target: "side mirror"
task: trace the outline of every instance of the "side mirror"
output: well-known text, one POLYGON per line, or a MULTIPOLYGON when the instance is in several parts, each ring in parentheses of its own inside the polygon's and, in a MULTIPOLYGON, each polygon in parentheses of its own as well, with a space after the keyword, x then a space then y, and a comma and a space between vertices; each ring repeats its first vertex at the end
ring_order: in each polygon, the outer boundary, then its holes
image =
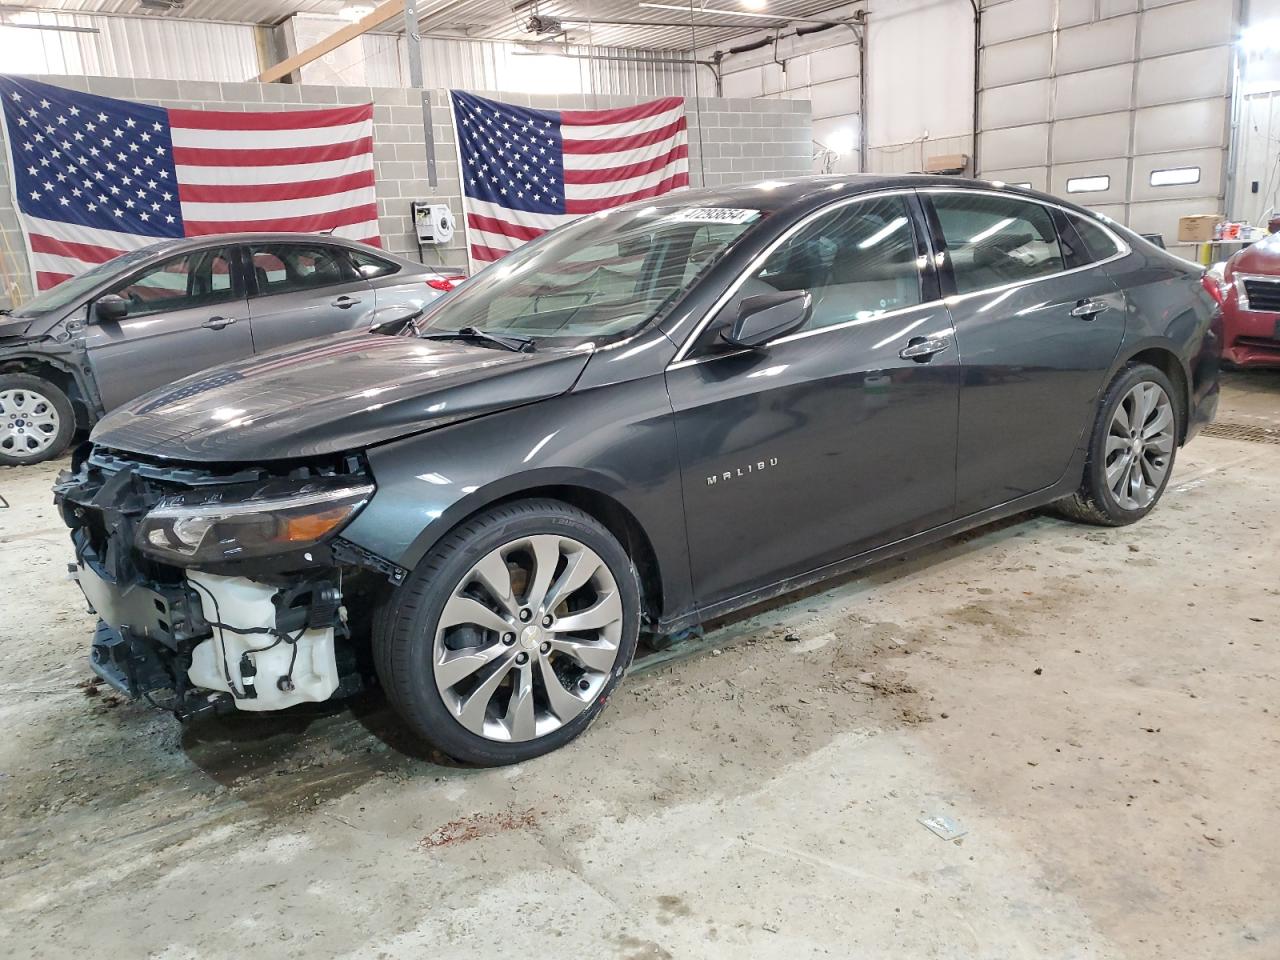
POLYGON ((802 326, 809 318, 812 306, 812 295, 806 290, 791 292, 785 292, 747 297, 740 303, 736 317, 731 328, 722 332, 721 338, 729 344, 750 349, 759 349, 770 341, 795 330, 802 326))
POLYGON ((130 305, 128 300, 116 294, 106 294, 95 302, 92 313, 94 320, 101 322, 112 322, 124 319, 128 314, 130 305))
POLYGON ((424 311, 420 308, 398 305, 387 307, 374 311, 368 332, 388 335, 395 335, 422 316, 424 311))

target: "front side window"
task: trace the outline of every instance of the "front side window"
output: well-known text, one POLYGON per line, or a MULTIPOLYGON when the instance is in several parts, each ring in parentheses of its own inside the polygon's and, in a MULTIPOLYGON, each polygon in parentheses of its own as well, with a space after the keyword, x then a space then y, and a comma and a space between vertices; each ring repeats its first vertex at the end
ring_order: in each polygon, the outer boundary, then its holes
POLYGON ((129 301, 131 317, 221 303, 235 298, 230 248, 216 248, 186 253, 163 262, 137 275, 127 282, 109 291, 129 301))
POLYGON ((742 300, 753 296, 783 292, 809 291, 813 302, 811 316, 802 330, 816 330, 852 321, 872 319, 881 314, 922 303, 918 250, 907 200, 901 196, 888 196, 849 203, 822 215, 794 233, 769 254, 762 266, 750 274, 700 337, 696 352, 704 353, 727 349, 719 335, 732 324, 742 300))
POLYGON ((954 273, 958 293, 962 294, 1050 275, 1064 270, 1064 261, 1055 227, 1047 209, 1033 202, 976 193, 936 193, 932 198, 954 273))
POLYGON ((357 279, 358 275, 342 250, 325 245, 273 243, 252 245, 249 249, 252 266, 256 278, 258 294, 262 296, 301 291, 328 286, 357 279))

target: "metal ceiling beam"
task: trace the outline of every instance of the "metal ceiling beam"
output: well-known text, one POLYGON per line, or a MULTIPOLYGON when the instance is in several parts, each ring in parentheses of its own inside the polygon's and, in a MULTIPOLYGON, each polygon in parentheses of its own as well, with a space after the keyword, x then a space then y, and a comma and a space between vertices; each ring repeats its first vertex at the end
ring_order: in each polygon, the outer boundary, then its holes
POLYGON ((12 28, 83 34, 99 34, 100 30, 96 28, 76 26, 54 25, 35 23, 19 23, 6 20, 0 20, 0 26, 12 28))
MULTIPOLYGON (((689 28, 690 24, 689 20, 679 21, 660 21, 635 19, 633 20, 559 17, 561 24, 621 26, 644 26, 689 28)), ((708 29, 732 29, 751 30, 768 29, 762 25, 743 23, 718 23, 696 22, 694 27, 708 29)))
MULTIPOLYGON (((667 10, 688 13, 692 16, 725 16, 788 22, 812 23, 835 26, 848 24, 853 21, 780 14, 773 14, 700 7, 682 6, 643 0, 637 4, 640 8, 667 10)), ((707 26, 699 22, 698 26, 707 26)))
POLYGON ((278 81, 318 58, 401 14, 405 8, 405 0, 386 0, 367 15, 330 35, 308 48, 263 71, 256 79, 260 82, 266 83, 278 81))

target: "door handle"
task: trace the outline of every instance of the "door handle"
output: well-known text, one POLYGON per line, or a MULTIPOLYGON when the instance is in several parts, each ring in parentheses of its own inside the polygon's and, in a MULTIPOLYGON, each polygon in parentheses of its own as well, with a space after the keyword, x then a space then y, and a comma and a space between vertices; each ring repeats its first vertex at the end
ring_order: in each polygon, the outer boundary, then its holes
POLYGON ((923 337, 911 338, 907 346, 900 351, 899 356, 903 359, 909 359, 919 363, 929 362, 935 354, 945 351, 949 346, 949 339, 944 337, 927 338, 923 337))
POLYGON ((236 318, 230 317, 215 316, 208 319, 200 325, 204 328, 214 330, 220 330, 236 322, 236 318))
POLYGON ((1091 300, 1081 300, 1077 304, 1070 312, 1071 316, 1087 320, 1092 320, 1096 315, 1109 309, 1109 304, 1103 301, 1091 300))
POLYGON ((358 298, 342 295, 331 301, 331 306, 343 309, 347 309, 362 302, 358 298))

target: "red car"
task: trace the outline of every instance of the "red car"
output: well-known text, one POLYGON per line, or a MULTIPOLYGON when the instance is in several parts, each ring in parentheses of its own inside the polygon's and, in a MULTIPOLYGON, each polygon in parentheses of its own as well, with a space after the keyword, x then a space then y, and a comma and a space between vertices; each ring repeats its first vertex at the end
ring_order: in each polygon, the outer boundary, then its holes
POLYGON ((1280 233, 1273 233, 1264 239, 1238 252, 1222 265, 1220 277, 1217 268, 1209 272, 1218 282, 1216 291, 1211 290, 1222 304, 1223 324, 1223 360, 1231 364, 1243 367, 1280 367, 1280 233))

